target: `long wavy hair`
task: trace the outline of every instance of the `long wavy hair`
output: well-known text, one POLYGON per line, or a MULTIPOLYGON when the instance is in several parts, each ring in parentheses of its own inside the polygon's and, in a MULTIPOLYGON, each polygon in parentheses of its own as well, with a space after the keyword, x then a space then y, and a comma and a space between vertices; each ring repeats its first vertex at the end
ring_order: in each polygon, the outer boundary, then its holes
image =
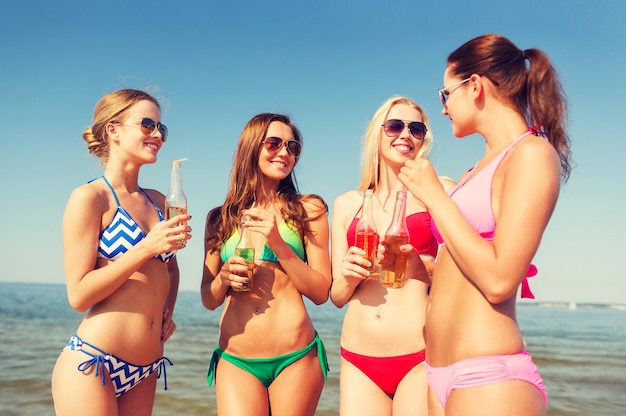
POLYGON ((522 50, 505 37, 497 34, 487 34, 475 38, 467 42, 450 54, 447 61, 450 73, 462 79, 468 78, 473 74, 484 76, 492 81, 501 97, 511 103, 537 133, 543 135, 554 147, 560 158, 562 180, 567 182, 571 169, 571 155, 570 140, 567 133, 567 104, 565 95, 557 73, 546 53, 534 48, 522 50))
POLYGON ((414 159, 419 157, 426 158, 433 144, 433 138, 428 118, 422 107, 412 100, 406 97, 400 96, 395 96, 386 100, 378 109, 369 123, 363 138, 363 151, 361 161, 362 172, 361 179, 358 189, 361 192, 367 189, 377 188, 380 177, 380 161, 379 148, 383 133, 384 134, 382 125, 387 119, 389 113, 394 106, 402 104, 407 105, 417 110, 420 114, 428 130, 418 152, 411 157, 414 159))
MULTIPOLYGON (((219 250, 235 229, 240 226, 241 212, 245 209, 250 208, 255 201, 256 193, 261 187, 263 175, 259 167, 259 156, 263 146, 262 142, 266 135, 271 123, 277 121, 289 126, 292 131, 294 139, 303 144, 302 137, 298 129, 286 115, 270 113, 261 113, 256 115, 246 124, 239 138, 233 158, 233 163, 228 190, 224 203, 210 211, 207 222, 213 231, 207 238, 208 247, 211 252, 219 250)), ((317 195, 300 195, 293 168, 289 175, 279 182, 277 194, 281 208, 281 213, 284 220, 296 227, 301 236, 310 231, 309 223, 317 218, 309 218, 303 204, 306 200, 316 199, 322 202, 326 213, 329 209, 322 198, 317 195)), ((296 157, 294 168, 298 161, 296 157)))

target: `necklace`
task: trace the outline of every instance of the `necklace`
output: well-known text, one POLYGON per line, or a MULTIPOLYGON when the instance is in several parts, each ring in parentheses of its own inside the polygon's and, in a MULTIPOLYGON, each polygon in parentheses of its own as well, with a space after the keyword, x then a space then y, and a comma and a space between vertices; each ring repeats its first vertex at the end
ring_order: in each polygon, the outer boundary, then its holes
POLYGON ((388 201, 391 194, 392 193, 387 194, 387 196, 385 199, 384 203, 381 201, 379 193, 376 193, 376 197, 378 202, 381 207, 383 212, 388 213, 388 212, 386 209, 386 205, 388 201))

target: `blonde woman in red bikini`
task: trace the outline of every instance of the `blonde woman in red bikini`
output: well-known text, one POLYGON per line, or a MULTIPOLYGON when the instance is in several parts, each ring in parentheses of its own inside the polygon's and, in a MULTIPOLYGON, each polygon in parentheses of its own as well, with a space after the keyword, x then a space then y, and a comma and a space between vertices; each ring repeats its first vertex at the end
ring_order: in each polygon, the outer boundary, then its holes
MULTIPOLYGON (((423 331, 428 285, 415 279, 408 280, 402 288, 385 288, 379 282, 379 266, 363 258, 364 251, 355 244, 355 227, 362 214, 361 207, 364 191, 370 189, 374 193, 372 214, 380 239, 391 221, 396 192, 404 188, 397 175, 407 160, 426 158, 434 140, 424 110, 414 101, 404 97, 391 97, 376 111, 365 133, 363 155, 363 171, 358 189, 349 191, 336 198, 332 217, 332 251, 333 283, 331 289, 331 299, 337 307, 347 306, 341 334, 340 415, 344 416, 391 415, 427 415, 427 383, 424 371, 425 345, 423 331)), ((437 254, 437 243, 431 231, 431 216, 416 198, 408 195, 406 220, 411 243, 425 260, 432 262, 437 254)), ((455 184, 449 180, 449 188, 455 184)))

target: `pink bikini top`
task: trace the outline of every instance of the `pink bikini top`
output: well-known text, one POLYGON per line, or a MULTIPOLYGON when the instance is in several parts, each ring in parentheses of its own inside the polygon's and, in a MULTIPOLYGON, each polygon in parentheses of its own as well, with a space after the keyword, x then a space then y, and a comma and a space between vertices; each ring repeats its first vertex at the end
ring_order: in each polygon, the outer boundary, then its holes
MULTIPOLYGON (((521 140, 528 135, 533 134, 533 130, 528 130, 503 150, 499 155, 480 171, 474 175, 468 173, 450 193, 450 197, 456 203, 464 217, 479 235, 488 241, 492 241, 496 226, 492 205, 492 182, 496 170, 507 153, 521 140)), ((531 264, 522 284, 521 293, 522 298, 535 298, 529 286, 527 278, 537 275, 537 267, 531 264)), ((445 244, 433 220, 432 225, 433 234, 440 244, 445 244)), ((470 171, 476 168, 477 163, 470 171)))

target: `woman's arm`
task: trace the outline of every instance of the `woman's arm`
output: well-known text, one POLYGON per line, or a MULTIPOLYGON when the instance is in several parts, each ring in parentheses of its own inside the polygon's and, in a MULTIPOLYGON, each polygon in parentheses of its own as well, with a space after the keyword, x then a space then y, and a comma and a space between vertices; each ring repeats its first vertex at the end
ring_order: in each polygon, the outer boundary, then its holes
MULTIPOLYGON (((180 272, 177 261, 177 256, 173 256, 167 264, 167 270, 170 284, 168 294, 164 305, 162 331, 161 338, 162 342, 167 341, 176 330, 176 326, 173 320, 174 310, 176 303, 179 288, 180 276, 180 272)), ((150 189, 145 189, 149 196, 159 207, 162 212, 165 212, 165 196, 156 190, 150 189)), ((185 234, 185 241, 191 238, 190 232, 192 228, 188 227, 185 234)))
POLYGON ((219 251, 211 251, 212 249, 208 244, 208 238, 214 234, 214 228, 210 219, 211 213, 208 213, 206 220, 204 240, 205 251, 205 257, 201 285, 201 297, 203 305, 208 309, 213 310, 222 305, 227 294, 229 286, 223 282, 220 276, 224 265, 222 262, 219 251))
POLYGON ((180 218, 157 223, 143 240, 128 250, 123 256, 101 268, 96 268, 98 244, 104 204, 102 197, 91 185, 85 185, 76 189, 69 198, 65 211, 63 221, 64 261, 68 298, 70 305, 79 312, 83 312, 99 302, 109 297, 117 290, 149 259, 161 253, 177 249, 176 242, 181 239, 176 234, 183 232, 183 227, 172 227, 180 218))
POLYGON ((170 288, 166 300, 163 313, 162 340, 164 342, 171 337, 175 330, 176 326, 173 320, 173 316, 179 287, 180 274, 176 256, 173 256, 167 264, 167 268, 170 282, 170 288))
POLYGON ((560 175, 558 158, 553 148, 543 139, 526 140, 515 148, 497 171, 492 190, 494 213, 498 225, 492 242, 485 241, 467 222, 455 203, 449 198, 440 185, 429 162, 424 160, 406 162, 401 171, 400 178, 412 193, 427 206, 446 245, 448 251, 461 271, 478 289, 489 302, 495 304, 502 303, 515 294, 539 245, 540 240, 556 203, 560 185, 560 175))
POLYGON ((328 217, 325 204, 321 200, 313 198, 303 203, 305 209, 309 218, 314 218, 309 223, 310 231, 304 235, 304 246, 307 258, 307 263, 301 260, 287 243, 281 237, 275 215, 271 212, 258 207, 248 209, 245 213, 250 214, 249 231, 262 233, 265 237, 266 244, 276 255, 284 271, 289 277, 297 290, 318 305, 327 301, 331 281, 330 260, 328 243, 329 237, 328 217))
POLYGON ((325 303, 328 299, 331 280, 331 273, 329 247, 329 221, 324 202, 316 198, 312 198, 303 203, 305 209, 309 218, 314 218, 309 223, 310 231, 304 235, 304 244, 307 260, 305 264, 282 239, 276 230, 273 238, 268 239, 267 244, 275 253, 285 271, 290 278, 297 290, 318 305, 325 303))
POLYGON ((356 191, 350 191, 336 198, 333 206, 331 243, 332 251, 332 284, 330 294, 331 300, 335 306, 341 308, 350 300, 358 285, 369 276, 370 272, 366 268, 367 260, 362 257, 365 253, 361 248, 348 246, 346 235, 350 219, 360 205, 362 199, 356 191))

